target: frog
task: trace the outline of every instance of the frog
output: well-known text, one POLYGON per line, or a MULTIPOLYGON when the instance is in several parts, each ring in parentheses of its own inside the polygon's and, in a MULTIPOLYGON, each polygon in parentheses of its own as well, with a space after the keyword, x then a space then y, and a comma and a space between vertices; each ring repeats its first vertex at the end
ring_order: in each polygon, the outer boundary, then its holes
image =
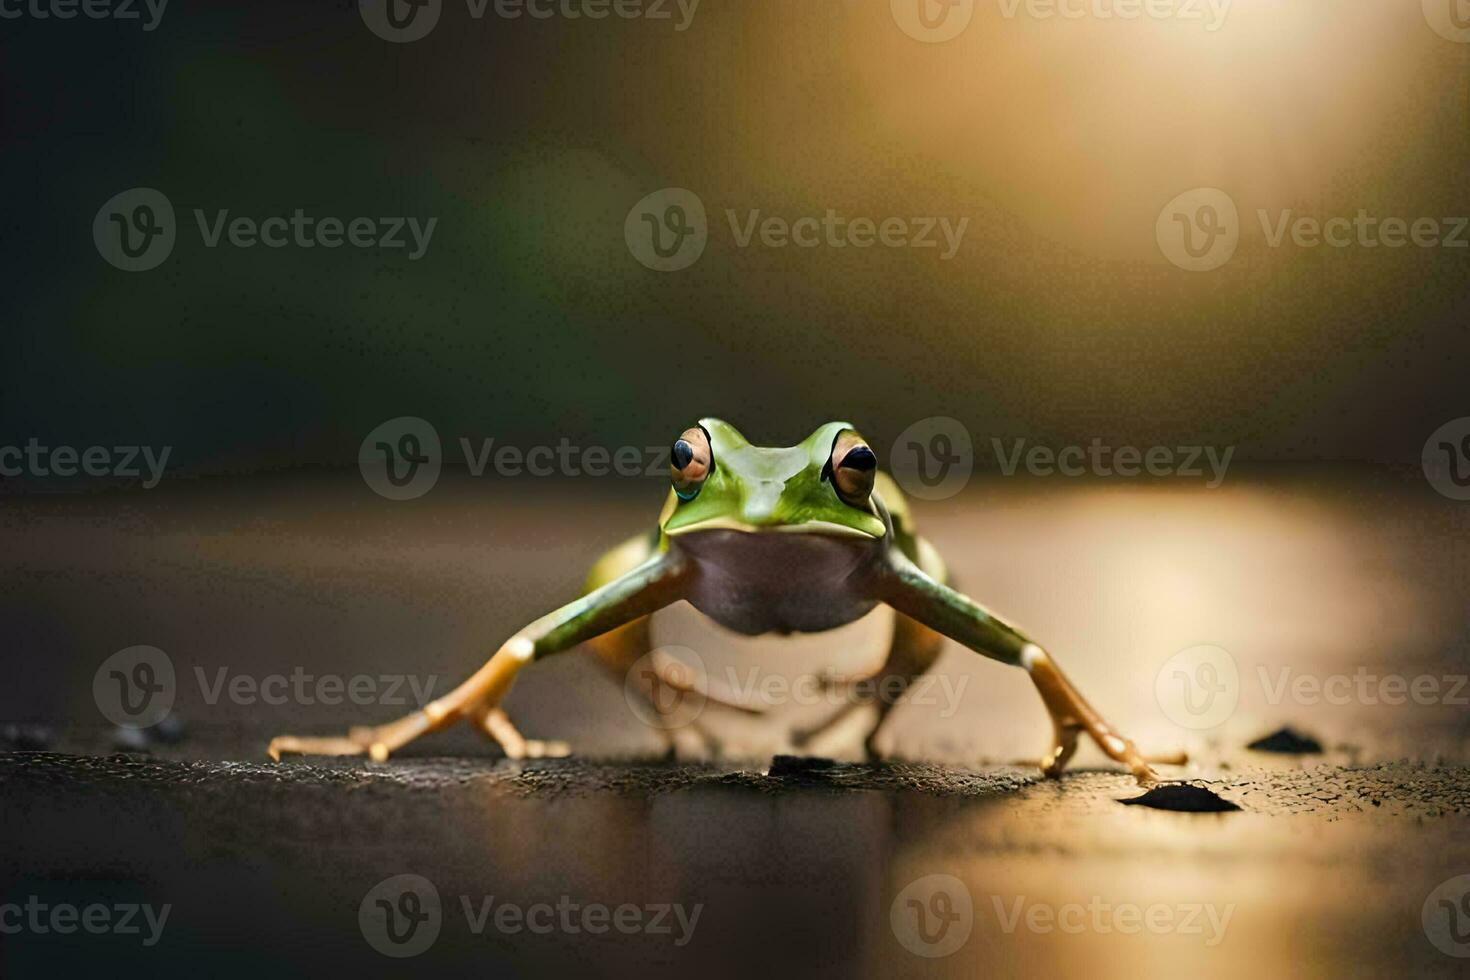
MULTIPOLYGON (((669 484, 656 526, 617 545, 594 562, 581 595, 516 631, 461 685, 402 718, 381 725, 353 727, 343 736, 277 736, 267 748, 276 762, 286 755, 366 756, 379 763, 422 736, 464 721, 496 742, 510 759, 564 755, 567 743, 527 739, 501 706, 519 673, 535 662, 586 645, 607 667, 630 678, 656 711, 666 712, 669 699, 657 697, 661 683, 749 711, 751 706, 666 657, 658 664, 650 627, 653 616, 681 601, 721 628, 746 637, 830 633, 882 609, 892 622, 885 658, 876 669, 895 695, 881 699, 865 745, 875 754, 875 736, 904 691, 931 670, 947 640, 992 661, 1026 671, 1051 721, 1051 739, 1037 766, 1044 777, 1060 778, 1084 734, 1145 787, 1159 781, 1154 765, 1184 765, 1184 752, 1147 756, 1084 699, 1050 653, 1018 626, 958 590, 937 547, 917 532, 912 511, 895 479, 879 468, 877 453, 854 425, 844 421, 827 421, 794 447, 752 445, 733 424, 708 416, 681 432, 669 448, 669 484), (656 670, 638 669, 654 656, 656 670)), ((664 726, 673 750, 683 725, 664 726)), ((850 683, 860 678, 833 676, 831 683, 850 683)), ((817 730, 840 723, 836 715, 817 730)))

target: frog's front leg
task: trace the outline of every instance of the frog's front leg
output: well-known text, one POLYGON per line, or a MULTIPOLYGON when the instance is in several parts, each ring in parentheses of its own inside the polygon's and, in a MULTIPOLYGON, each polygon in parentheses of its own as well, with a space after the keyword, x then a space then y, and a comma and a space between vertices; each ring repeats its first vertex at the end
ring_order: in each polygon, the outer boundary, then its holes
POLYGON ((1054 724, 1053 746, 1042 760, 1041 769, 1049 777, 1058 777, 1075 750, 1078 734, 1085 731, 1110 758, 1127 766, 1141 785, 1158 780, 1149 763, 1182 764, 1188 760, 1181 752, 1150 758, 1139 752, 1134 743, 1112 728, 1072 685, 1047 653, 1019 630, 964 595, 934 579, 901 554, 895 553, 881 574, 878 588, 882 599, 902 613, 984 655, 1028 671, 1054 724))
POLYGON ((503 645, 477 672, 450 693, 426 705, 423 709, 386 725, 352 729, 346 736, 326 737, 279 736, 271 741, 268 752, 276 760, 283 754, 354 755, 366 753, 379 762, 420 735, 441 729, 459 719, 472 719, 505 746, 502 736, 510 737, 503 714, 495 712, 520 670, 533 660, 559 652, 653 612, 682 597, 687 573, 684 563, 674 553, 659 553, 609 582, 525 627, 503 645))

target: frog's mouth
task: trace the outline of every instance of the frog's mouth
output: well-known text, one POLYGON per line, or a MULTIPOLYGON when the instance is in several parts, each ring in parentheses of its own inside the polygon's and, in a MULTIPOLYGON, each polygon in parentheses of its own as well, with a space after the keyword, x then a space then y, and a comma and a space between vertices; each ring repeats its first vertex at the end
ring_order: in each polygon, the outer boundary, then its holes
POLYGON ((755 534, 804 534, 870 541, 879 539, 883 536, 862 529, 830 521, 814 520, 791 524, 785 523, 766 525, 757 525, 722 516, 679 527, 666 528, 665 532, 670 538, 705 531, 732 531, 755 534))

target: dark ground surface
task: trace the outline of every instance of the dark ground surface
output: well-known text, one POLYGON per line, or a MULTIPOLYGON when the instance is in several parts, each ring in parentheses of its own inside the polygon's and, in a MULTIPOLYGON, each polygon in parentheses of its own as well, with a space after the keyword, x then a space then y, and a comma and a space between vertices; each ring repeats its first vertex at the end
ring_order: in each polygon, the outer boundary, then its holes
POLYGON ((1208 733, 1183 732, 1163 718, 1152 694, 1156 669, 1175 649, 1210 641, 1231 650, 1249 679, 1258 665, 1289 664, 1300 671, 1465 674, 1466 515, 1413 481, 1379 473, 1353 481, 1277 480, 1213 493, 1083 487, 997 487, 919 512, 968 588, 1047 638, 1091 697, 1144 741, 1188 744, 1196 762, 1168 772, 1240 806, 1235 813, 1181 813, 1121 804, 1140 790, 1091 754, 1060 782, 1008 762, 1040 751, 1046 724, 1023 679, 952 650, 939 669, 974 680, 958 715, 938 720, 908 705, 895 714, 888 744, 909 761, 876 765, 782 762, 656 763, 657 738, 631 720, 615 685, 580 658, 557 658, 527 674, 509 705, 528 735, 568 737, 578 758, 513 763, 463 729, 425 740, 389 762, 265 760, 264 740, 282 730, 326 732, 396 714, 382 707, 207 704, 192 672, 416 671, 458 681, 486 647, 574 589, 590 556, 640 525, 643 498, 569 510, 554 493, 520 505, 452 486, 413 506, 362 499, 362 487, 267 485, 249 496, 194 489, 159 495, 6 500, 0 622, 11 681, 0 693, 0 718, 46 720, 57 734, 53 752, 0 752, 0 902, 170 904, 170 917, 156 946, 125 935, 0 934, 0 972, 13 977, 63 974, 372 975, 451 970, 478 975, 747 975, 758 970, 823 975, 1462 975, 1466 964, 1432 945, 1420 917, 1433 889, 1470 869, 1470 759, 1464 706, 1272 703, 1247 683, 1235 715, 1208 733), (91 675, 112 651, 140 642, 167 649, 181 675, 176 713, 188 723, 183 741, 117 756, 90 700, 91 675), (673 932, 475 931, 461 904, 494 902, 700 907, 687 943, 673 932), (424 876, 442 900, 439 937, 416 959, 390 960, 370 946, 358 913, 375 885, 400 873, 424 876), (951 956, 921 958, 890 914, 912 881, 951 874, 973 901, 973 932, 951 956), (1228 913, 1224 929, 1125 930, 1122 918, 1089 918, 1077 929, 1007 926, 1009 911, 1098 905, 1228 913), (1270 755, 1243 747, 1286 723, 1323 742, 1324 755, 1270 755))
POLYGON ((1202 784, 1243 808, 1223 814, 1173 813, 1120 805, 1139 790, 1116 773, 1082 772, 1049 784, 1020 769, 958 770, 924 764, 857 765, 781 777, 747 769, 549 760, 518 765, 485 757, 417 758, 387 765, 207 763, 138 758, 0 755, 4 840, 6 893, 59 901, 171 903, 164 939, 148 950, 131 938, 22 937, 5 942, 5 972, 16 977, 108 965, 131 972, 304 975, 339 970, 379 975, 414 966, 493 976, 575 973, 733 976, 764 968, 802 975, 1059 975, 1242 975, 1256 965, 1276 973, 1366 976, 1463 973, 1463 964, 1434 950, 1419 925, 1422 901, 1450 872, 1470 865, 1470 773, 1463 768, 1398 765, 1248 771, 1202 784), (459 898, 490 896, 528 906, 569 896, 581 903, 702 906, 691 941, 679 948, 671 935, 475 934, 459 898), (1094 895, 1111 904, 1234 907, 1222 941, 1209 946, 1210 934, 1006 933, 994 903, 1086 904, 1094 895), (367 946, 357 914, 364 895, 380 881, 404 872, 431 880, 443 903, 442 929, 432 948, 413 961, 388 961, 367 946), (961 952, 932 962, 909 953, 889 926, 889 906, 909 881, 939 873, 958 876, 975 901, 975 929, 961 952))

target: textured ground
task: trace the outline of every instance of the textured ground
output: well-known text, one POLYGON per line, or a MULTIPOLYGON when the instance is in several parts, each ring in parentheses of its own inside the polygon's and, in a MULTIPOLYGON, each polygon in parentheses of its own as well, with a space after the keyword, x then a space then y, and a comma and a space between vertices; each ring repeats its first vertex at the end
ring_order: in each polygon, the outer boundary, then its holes
POLYGON ((21 976, 108 961, 128 970, 306 973, 330 967, 385 974, 396 965, 368 948, 358 914, 364 895, 385 877, 412 872, 432 882, 443 904, 440 936, 415 964, 502 976, 580 969, 613 976, 644 968, 668 976, 688 970, 735 976, 767 962, 804 973, 962 976, 999 969, 1075 974, 1155 975, 1165 971, 1229 977, 1269 963, 1300 974, 1453 974, 1463 965, 1430 947, 1419 924, 1422 902, 1450 871, 1470 864, 1470 770, 1402 765, 1249 770, 1203 783, 1243 809, 1225 814, 1175 813, 1120 805, 1140 792, 1122 775, 1087 771, 1050 784, 1020 770, 961 771, 923 764, 800 766, 768 774, 753 768, 555 761, 515 764, 484 757, 421 758, 385 765, 188 762, 140 758, 15 754, 0 756, 3 839, 12 842, 0 867, 11 895, 173 904, 164 939, 150 950, 122 938, 6 941, 6 969, 21 976), (474 932, 460 898, 554 904, 564 895, 580 903, 700 906, 691 940, 677 947, 678 933, 616 936, 474 932), (973 902, 973 930, 959 952, 933 962, 910 953, 890 923, 891 904, 908 883, 937 873, 958 877, 973 902), (1076 932, 1004 926, 1019 901, 1022 907, 1163 907, 1181 932, 1128 934, 1108 910, 1076 932), (1195 907, 1213 907, 1225 925, 1217 938, 1200 911, 1197 934, 1187 919, 1195 907))
POLYGON ((565 973, 735 976, 783 968, 817 975, 1460 975, 1466 962, 1436 949, 1422 919, 1435 888, 1470 869, 1470 775, 1464 706, 1306 703, 1265 697, 1257 668, 1287 665, 1300 672, 1461 676, 1465 670, 1465 517, 1409 483, 1383 477, 1348 485, 1290 481, 1214 493, 1001 487, 920 513, 970 589, 1048 638, 1092 697, 1148 743, 1187 744, 1197 761, 1166 773, 1240 806, 1236 812, 1192 813, 1122 805, 1141 791, 1092 754, 1059 783, 1009 762, 1039 751, 1046 727, 1023 678, 952 651, 939 669, 969 685, 953 716, 900 707, 888 742, 909 761, 875 765, 772 759, 780 744, 744 763, 657 764, 658 738, 631 719, 618 687, 579 658, 550 661, 519 685, 510 707, 530 734, 570 738, 578 757, 511 764, 466 730, 437 735, 382 766, 346 760, 269 763, 263 743, 278 730, 326 731, 396 713, 381 706, 209 703, 195 675, 406 671, 457 681, 485 647, 575 585, 586 557, 636 525, 642 508, 615 496, 595 521, 544 499, 513 514, 449 487, 431 507, 397 508, 329 488, 268 488, 248 498, 199 492, 154 498, 75 498, 6 503, 0 617, 11 683, 0 691, 0 717, 46 721, 47 752, 0 751, 0 903, 170 905, 169 918, 155 946, 135 936, 0 932, 0 974, 31 977, 60 970, 241 975, 389 974, 408 969, 513 976, 565 973), (176 713, 187 724, 180 741, 120 755, 90 696, 92 674, 111 651, 139 642, 167 649, 180 675, 176 713), (1231 650, 1243 675, 1239 710, 1208 732, 1171 726, 1154 697, 1155 672, 1175 649, 1209 641, 1231 650), (427 879, 440 900, 437 937, 414 960, 394 960, 374 950, 375 886, 400 873, 427 879), (489 906, 678 906, 699 916, 685 935, 670 911, 663 930, 509 929, 475 917, 489 906), (1320 756, 1248 752, 1245 744, 1288 723, 1323 743, 1320 756))

